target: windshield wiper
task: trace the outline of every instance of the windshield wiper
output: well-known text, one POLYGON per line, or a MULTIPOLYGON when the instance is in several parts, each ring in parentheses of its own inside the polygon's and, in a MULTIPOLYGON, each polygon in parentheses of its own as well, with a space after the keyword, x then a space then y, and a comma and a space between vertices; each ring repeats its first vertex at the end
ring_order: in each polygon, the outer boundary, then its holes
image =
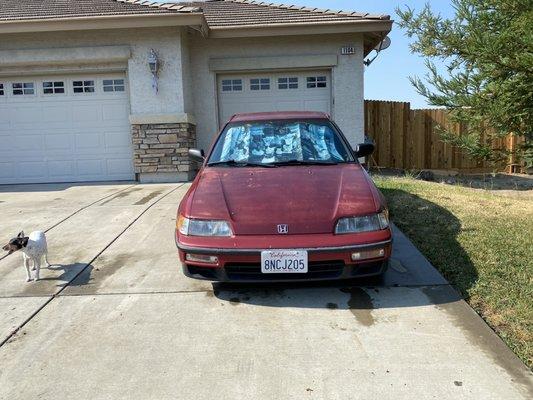
POLYGON ((306 160, 301 160, 294 159, 285 161, 277 162, 272 164, 276 166, 285 165, 336 165, 339 163, 334 161, 330 161, 306 160))
POLYGON ((229 160, 225 160, 227 161, 223 161, 211 162, 206 165, 208 166, 212 166, 223 165, 241 167, 256 167, 273 168, 277 167, 275 166, 277 165, 269 164, 256 163, 243 161, 229 160))

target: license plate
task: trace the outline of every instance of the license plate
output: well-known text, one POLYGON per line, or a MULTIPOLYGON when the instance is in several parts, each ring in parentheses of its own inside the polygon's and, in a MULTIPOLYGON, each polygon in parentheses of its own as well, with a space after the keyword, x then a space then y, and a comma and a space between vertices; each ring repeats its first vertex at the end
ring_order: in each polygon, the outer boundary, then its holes
POLYGON ((271 273, 308 273, 308 255, 307 251, 287 250, 270 250, 268 251, 262 251, 261 256, 261 272, 266 274, 271 273))

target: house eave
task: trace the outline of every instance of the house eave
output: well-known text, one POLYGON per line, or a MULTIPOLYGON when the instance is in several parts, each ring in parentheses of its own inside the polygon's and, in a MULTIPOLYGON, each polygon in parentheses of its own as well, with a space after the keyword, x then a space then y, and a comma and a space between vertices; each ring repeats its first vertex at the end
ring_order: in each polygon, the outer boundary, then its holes
POLYGON ((200 26, 206 31, 206 26, 205 19, 202 13, 178 13, 174 14, 146 14, 124 15, 109 15, 99 16, 37 19, 13 20, 6 20, 0 21, 0 34, 11 33, 61 31, 108 29, 135 28, 150 27, 177 26, 200 26))
POLYGON ((310 34, 339 33, 365 33, 390 32, 392 28, 393 20, 357 20, 355 21, 327 21, 271 24, 245 25, 211 27, 209 36, 215 38, 243 37, 258 36, 280 36, 310 34))

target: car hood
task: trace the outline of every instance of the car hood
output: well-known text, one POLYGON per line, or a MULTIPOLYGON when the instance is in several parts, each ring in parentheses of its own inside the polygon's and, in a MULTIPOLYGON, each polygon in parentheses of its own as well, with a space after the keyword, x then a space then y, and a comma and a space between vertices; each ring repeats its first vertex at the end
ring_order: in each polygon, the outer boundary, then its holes
POLYGON ((242 235, 278 234, 278 224, 288 224, 288 234, 332 233, 339 217, 370 214, 378 211, 381 206, 375 188, 359 164, 340 164, 329 166, 290 166, 274 168, 209 167, 202 170, 190 195, 188 216, 192 218, 230 220, 235 234, 242 235))

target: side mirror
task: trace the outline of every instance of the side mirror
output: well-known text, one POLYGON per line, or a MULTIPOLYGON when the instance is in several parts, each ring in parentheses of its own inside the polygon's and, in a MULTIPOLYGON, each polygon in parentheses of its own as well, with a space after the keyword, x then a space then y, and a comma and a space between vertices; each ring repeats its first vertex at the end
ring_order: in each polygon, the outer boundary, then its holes
POLYGON ((202 163, 205 161, 205 154, 203 149, 200 149, 192 148, 188 150, 189 157, 194 161, 202 163))
POLYGON ((358 144, 355 150, 356 152, 356 156, 359 158, 365 157, 371 155, 374 151, 375 147, 374 144, 370 143, 360 143, 362 144, 358 144))

